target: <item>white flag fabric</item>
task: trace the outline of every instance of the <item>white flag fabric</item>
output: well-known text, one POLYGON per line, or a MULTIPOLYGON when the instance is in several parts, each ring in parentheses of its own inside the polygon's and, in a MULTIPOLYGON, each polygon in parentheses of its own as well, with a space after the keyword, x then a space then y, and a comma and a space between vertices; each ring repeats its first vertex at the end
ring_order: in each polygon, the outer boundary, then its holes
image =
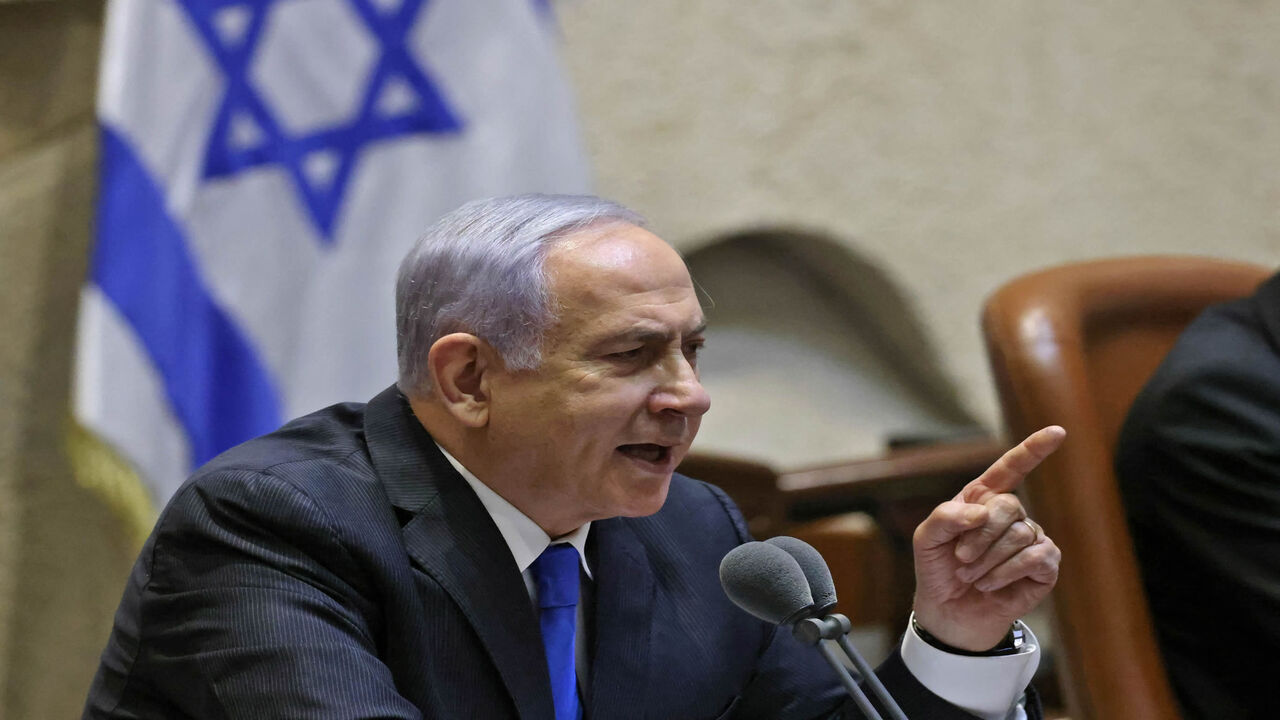
POLYGON ((275 428, 287 419, 342 400, 366 400, 395 379, 393 276, 401 256, 433 219, 471 198, 524 192, 585 192, 588 184, 585 158, 545 3, 537 0, 110 0, 100 79, 101 174, 95 248, 81 304, 75 396, 76 418, 131 463, 160 504, 195 467, 229 446, 275 428))

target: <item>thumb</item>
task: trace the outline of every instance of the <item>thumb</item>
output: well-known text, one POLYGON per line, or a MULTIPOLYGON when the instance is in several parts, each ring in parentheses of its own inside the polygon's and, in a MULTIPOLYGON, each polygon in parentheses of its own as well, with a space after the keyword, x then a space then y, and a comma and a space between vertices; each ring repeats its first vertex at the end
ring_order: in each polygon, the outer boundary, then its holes
POLYGON ((986 507, 953 500, 939 504, 917 528, 914 534, 913 543, 917 552, 924 553, 940 547, 947 546, 963 533, 980 526, 986 521, 988 512, 986 507))

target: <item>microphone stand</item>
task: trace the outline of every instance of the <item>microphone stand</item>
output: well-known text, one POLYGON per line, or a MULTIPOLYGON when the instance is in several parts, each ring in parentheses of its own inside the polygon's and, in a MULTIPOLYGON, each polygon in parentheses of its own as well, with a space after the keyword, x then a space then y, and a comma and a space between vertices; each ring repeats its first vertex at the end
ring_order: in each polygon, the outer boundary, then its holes
POLYGON ((833 650, 821 640, 836 640, 841 649, 870 687, 873 693, 880 701, 893 720, 907 720, 906 716, 879 680, 873 670, 849 640, 847 636, 852 627, 848 618, 842 614, 837 613, 821 618, 810 618, 794 623, 793 634, 801 643, 817 647, 868 720, 883 720, 860 687, 852 678, 833 650))

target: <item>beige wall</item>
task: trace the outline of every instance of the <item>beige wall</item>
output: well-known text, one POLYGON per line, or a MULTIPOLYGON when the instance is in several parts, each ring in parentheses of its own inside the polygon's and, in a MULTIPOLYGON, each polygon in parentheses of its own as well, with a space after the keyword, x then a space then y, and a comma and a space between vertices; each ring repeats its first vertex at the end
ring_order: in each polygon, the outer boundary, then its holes
POLYGON ((823 231, 858 249, 906 288, 967 407, 990 426, 997 425, 997 409, 976 323, 982 299, 1001 283, 1028 270, 1075 259, 1138 253, 1205 253, 1280 266, 1280 4, 1230 1, 904 3, 885 0, 657 0, 623 3, 580 0, 560 4, 567 59, 579 98, 600 192, 642 209, 670 240, 688 248, 744 226, 794 224, 823 231))
MULTIPOLYGON (((617 2, 577 0, 559 5, 569 67, 576 85, 601 192, 639 207, 672 241, 691 248, 724 233, 761 224, 810 227, 855 247, 901 284, 967 407, 993 426, 996 412, 975 322, 982 298, 1002 281, 1031 268, 1078 258, 1149 252, 1208 253, 1276 265, 1280 247, 1280 5, 1259 2, 941 3, 728 0, 617 2)), ((6 719, 75 717, 133 552, 127 533, 71 479, 61 448, 76 289, 85 268, 94 156, 91 102, 100 18, 97 2, 69 0, 47 3, 0 3, 0 356, 0 710, 6 719)))

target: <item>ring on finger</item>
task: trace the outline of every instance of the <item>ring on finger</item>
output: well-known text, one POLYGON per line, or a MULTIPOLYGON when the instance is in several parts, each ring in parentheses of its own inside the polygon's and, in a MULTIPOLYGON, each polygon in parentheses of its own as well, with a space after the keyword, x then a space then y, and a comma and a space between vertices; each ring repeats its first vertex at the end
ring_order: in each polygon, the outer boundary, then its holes
POLYGON ((1037 542, 1045 535, 1043 528, 1037 523, 1029 518, 1025 517, 1020 520, 1024 523, 1032 530, 1034 539, 1032 543, 1037 542))

